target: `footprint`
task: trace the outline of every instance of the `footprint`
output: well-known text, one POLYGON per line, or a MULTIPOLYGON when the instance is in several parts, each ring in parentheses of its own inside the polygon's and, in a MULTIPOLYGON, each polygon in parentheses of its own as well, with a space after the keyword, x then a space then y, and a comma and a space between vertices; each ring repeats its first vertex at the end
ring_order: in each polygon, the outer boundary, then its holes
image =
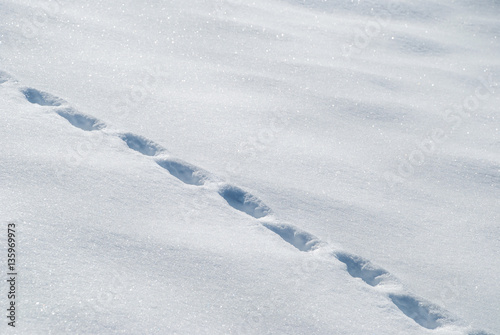
POLYGON ((226 185, 219 190, 219 194, 227 201, 229 205, 236 209, 245 213, 255 218, 261 218, 267 215, 271 212, 270 208, 265 205, 262 201, 249 193, 235 186, 230 185, 226 185))
POLYGON ((199 169, 192 165, 187 163, 180 160, 168 159, 156 160, 158 165, 165 169, 169 171, 171 175, 177 178, 183 182, 187 184, 199 186, 203 185, 208 177, 207 173, 200 169, 199 169))
POLYGON ((417 323, 423 327, 429 329, 434 329, 442 325, 440 321, 446 319, 446 317, 437 311, 438 307, 430 304, 424 303, 413 297, 409 295, 394 294, 390 294, 389 297, 392 301, 404 314, 412 319, 417 323))
POLYGON ((318 239, 313 235, 299 229, 291 225, 285 224, 277 224, 262 222, 262 225, 280 236, 284 240, 299 250, 305 252, 313 250, 317 248, 320 243, 318 239))
POLYGON ((56 110, 56 113, 71 123, 72 125, 85 131, 90 131, 103 129, 106 125, 98 119, 82 114, 78 113, 70 108, 56 110))
POLYGON ((127 146, 131 149, 141 153, 141 154, 149 156, 154 156, 166 150, 159 145, 141 136, 129 133, 117 135, 127 144, 127 146))
POLYGON ((27 100, 31 103, 36 104, 43 106, 61 106, 65 101, 52 95, 48 93, 44 92, 31 88, 25 88, 20 91, 25 95, 27 100))
POLYGON ((376 267, 369 261, 362 258, 358 256, 346 253, 341 252, 334 254, 336 258, 347 266, 347 270, 350 275, 355 278, 360 278, 366 283, 371 286, 375 286, 379 284, 383 277, 382 276, 390 274, 388 272, 380 268, 376 267))

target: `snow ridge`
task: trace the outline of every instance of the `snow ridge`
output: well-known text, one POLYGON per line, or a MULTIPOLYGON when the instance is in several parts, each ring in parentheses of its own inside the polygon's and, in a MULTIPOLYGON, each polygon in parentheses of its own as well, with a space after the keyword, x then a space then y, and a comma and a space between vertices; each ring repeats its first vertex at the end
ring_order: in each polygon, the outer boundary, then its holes
MULTIPOLYGON (((406 291, 401 283, 387 271, 374 265, 368 260, 335 248, 315 236, 292 225, 280 222, 276 219, 273 212, 262 200, 239 187, 221 181, 209 172, 170 155, 167 150, 160 145, 140 135, 110 131, 105 123, 91 116, 83 114, 75 110, 64 100, 45 92, 32 88, 21 87, 17 89, 25 96, 27 102, 50 108, 55 113, 68 121, 71 125, 84 131, 102 131, 104 135, 118 137, 131 149, 145 156, 151 157, 161 167, 185 184, 197 186, 208 186, 213 189, 232 207, 258 220, 261 225, 279 236, 285 241, 300 251, 310 253, 314 256, 333 258, 345 265, 347 271, 351 277, 360 279, 383 295, 391 302, 405 315, 413 320, 419 325, 427 329, 435 329, 440 327, 451 326, 456 329, 457 320, 441 307, 416 296, 406 291), (314 251, 327 251, 322 253, 314 251)), ((0 84, 7 82, 18 83, 5 72, 0 71, 0 84)), ((488 334, 482 331, 473 331, 468 327, 459 326, 465 334, 488 334)))

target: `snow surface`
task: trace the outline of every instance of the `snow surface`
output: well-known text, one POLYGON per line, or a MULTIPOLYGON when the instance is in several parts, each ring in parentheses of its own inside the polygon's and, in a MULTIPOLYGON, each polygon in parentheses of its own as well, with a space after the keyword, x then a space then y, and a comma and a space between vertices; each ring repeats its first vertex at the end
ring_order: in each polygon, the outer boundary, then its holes
MULTIPOLYGON (((18 323, 14 330, 1 322, 0 333, 29 334, 479 334, 500 333, 500 138, 499 134, 500 8, 499 1, 322 1, 318 0, 108 1, 6 1, 0 1, 0 132, 5 140, 0 148, 1 221, 18 225, 18 323)), ((7 283, 2 279, 0 305, 6 307, 7 283)))

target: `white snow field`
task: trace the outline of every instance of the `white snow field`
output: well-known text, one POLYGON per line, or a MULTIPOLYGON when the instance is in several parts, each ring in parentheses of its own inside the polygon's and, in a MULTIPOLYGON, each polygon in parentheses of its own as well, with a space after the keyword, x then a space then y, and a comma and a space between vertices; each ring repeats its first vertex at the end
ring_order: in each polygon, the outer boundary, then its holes
POLYGON ((1 334, 500 334, 500 2, 495 0, 457 1, 240 0, 140 1, 0 0, 0 178, 1 264, 0 307, 3 311, 1 334), (16 327, 8 326, 7 224, 16 223, 16 327))

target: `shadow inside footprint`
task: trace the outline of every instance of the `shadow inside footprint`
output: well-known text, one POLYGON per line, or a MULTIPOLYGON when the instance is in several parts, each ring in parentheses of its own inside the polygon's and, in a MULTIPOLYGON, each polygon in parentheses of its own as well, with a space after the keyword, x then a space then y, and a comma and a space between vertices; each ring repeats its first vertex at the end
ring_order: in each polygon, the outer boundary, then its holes
POLYGON ((78 113, 71 109, 64 109, 60 110, 56 110, 57 114, 64 118, 74 126, 83 130, 88 131, 99 130, 105 127, 103 123, 97 119, 83 114, 78 113))
POLYGON ((265 205, 262 201, 249 193, 235 186, 228 185, 219 190, 219 194, 226 200, 228 204, 234 208, 247 214, 255 218, 260 218, 265 216, 270 213, 270 208, 265 205))
POLYGON ((346 253, 336 253, 335 256, 338 260, 346 265, 348 273, 353 277, 360 278, 369 285, 374 286, 378 285, 380 283, 382 275, 388 274, 388 272, 380 268, 375 267, 372 263, 358 256, 353 255, 346 253))
POLYGON ((205 183, 206 175, 199 169, 194 166, 179 160, 164 159, 156 161, 158 165, 167 170, 168 170, 171 175, 177 178, 183 182, 187 184, 199 186, 203 185, 205 183))
POLYGON ((319 241, 316 237, 293 226, 285 224, 262 223, 262 225, 280 236, 284 240, 299 250, 307 252, 312 250, 319 245, 319 241))
POLYGON ((64 102, 63 100, 52 95, 48 93, 44 92, 31 88, 26 88, 22 90, 22 92, 30 103, 37 104, 43 106, 59 106, 64 102))
POLYGON ((165 150, 159 145, 141 136, 129 133, 118 135, 127 145, 131 149, 141 153, 148 156, 154 156, 165 150))
POLYGON ((427 305, 413 297, 408 295, 389 295, 389 297, 398 308, 407 316, 411 318, 420 325, 428 329, 434 329, 440 326, 439 320, 444 319, 444 316, 437 312, 431 310, 432 305, 427 305))

